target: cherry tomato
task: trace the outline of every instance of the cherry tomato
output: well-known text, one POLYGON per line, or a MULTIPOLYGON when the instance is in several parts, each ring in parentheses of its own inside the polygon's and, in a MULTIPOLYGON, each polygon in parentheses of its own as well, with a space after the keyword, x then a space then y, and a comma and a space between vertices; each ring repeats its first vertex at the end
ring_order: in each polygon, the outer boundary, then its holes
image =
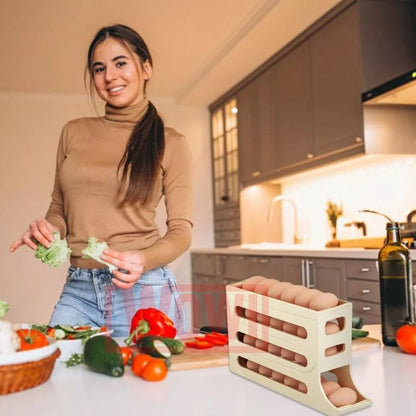
POLYGON ((412 354, 416 354, 416 324, 404 324, 397 330, 396 335, 396 341, 401 350, 407 353, 412 354))
POLYGON ((107 332, 108 330, 106 326, 102 326, 101 328, 100 326, 100 331, 98 332, 107 332))
POLYGON ((147 354, 138 354, 133 358, 132 363, 132 370, 134 374, 138 376, 142 376, 144 369, 147 365, 147 364, 154 358, 147 354))
POLYGON ((123 360, 123 364, 126 365, 129 363, 132 357, 132 350, 128 347, 123 347, 125 346, 121 347, 120 346, 120 351, 122 355, 123 360))
POLYGON ((55 337, 55 328, 53 327, 48 327, 46 332, 46 336, 47 335, 53 338, 55 337))
POLYGON ((83 325, 85 326, 76 326, 74 329, 77 331, 81 331, 90 330, 91 328, 91 326, 87 325, 83 325))
POLYGON ((43 347, 49 345, 49 342, 45 334, 35 329, 20 329, 16 331, 16 332, 20 339, 21 345, 20 349, 21 351, 34 349, 43 347))
POLYGON ((148 363, 143 370, 142 375, 143 378, 148 381, 160 381, 164 379, 167 375, 168 370, 167 366, 165 362, 162 358, 152 358, 148 363))

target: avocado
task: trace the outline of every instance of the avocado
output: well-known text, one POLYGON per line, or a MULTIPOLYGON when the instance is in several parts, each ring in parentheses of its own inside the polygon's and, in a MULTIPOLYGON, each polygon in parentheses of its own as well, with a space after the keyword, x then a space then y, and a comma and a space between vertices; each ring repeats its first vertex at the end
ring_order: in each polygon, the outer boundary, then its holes
POLYGON ((115 340, 108 336, 104 335, 99 335, 94 337, 89 338, 85 344, 83 354, 85 363, 91 370, 115 377, 121 377, 124 373, 124 367, 122 355, 119 346, 115 340))

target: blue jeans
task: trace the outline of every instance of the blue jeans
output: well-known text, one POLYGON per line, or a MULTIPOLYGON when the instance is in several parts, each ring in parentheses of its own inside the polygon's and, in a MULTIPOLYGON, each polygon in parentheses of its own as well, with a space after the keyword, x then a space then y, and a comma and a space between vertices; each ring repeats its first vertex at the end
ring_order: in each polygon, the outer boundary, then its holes
POLYGON ((179 333, 185 332, 185 325, 184 308, 176 282, 169 268, 164 266, 145 272, 131 289, 120 289, 111 282, 112 276, 108 269, 84 269, 71 266, 68 271, 68 275, 59 300, 55 307, 49 323, 52 327, 58 324, 77 325, 87 324, 99 327, 104 326, 113 330, 112 337, 128 337, 131 319, 138 309, 153 307, 162 311, 172 319, 179 333))

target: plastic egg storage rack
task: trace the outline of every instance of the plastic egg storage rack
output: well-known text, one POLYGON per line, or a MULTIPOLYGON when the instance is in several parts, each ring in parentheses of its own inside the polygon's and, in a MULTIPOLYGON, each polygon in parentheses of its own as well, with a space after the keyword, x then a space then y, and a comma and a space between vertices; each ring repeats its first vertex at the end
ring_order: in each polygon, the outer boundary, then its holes
POLYGON ((330 416, 340 415, 363 409, 371 405, 371 401, 365 398, 355 387, 350 374, 351 346, 352 304, 340 300, 337 306, 319 312, 241 289, 241 283, 226 286, 228 331, 229 335, 229 362, 230 370, 237 374, 330 416), (321 376, 329 372, 336 376, 338 383, 343 387, 349 387, 357 393, 357 403, 340 407, 336 407, 328 400, 321 386, 321 376), (302 338, 247 319, 244 314, 246 309, 306 328, 307 338, 302 338), (308 360, 305 366, 244 343, 242 339, 245 333, 251 336, 302 355, 308 360), (251 361, 305 383, 307 390, 306 394, 246 367, 247 360, 251 361), (329 335, 325 334, 325 323, 335 320, 341 323, 339 332, 329 335), (338 345, 339 350, 335 355, 325 356, 325 349, 338 345))

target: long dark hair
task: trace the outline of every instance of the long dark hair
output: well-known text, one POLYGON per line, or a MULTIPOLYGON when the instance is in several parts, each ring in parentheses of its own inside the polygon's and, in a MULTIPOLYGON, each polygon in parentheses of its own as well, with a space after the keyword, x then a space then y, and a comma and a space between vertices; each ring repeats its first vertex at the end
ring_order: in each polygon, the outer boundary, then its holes
MULTIPOLYGON (((158 176, 165 147, 164 124, 154 105, 149 101, 148 108, 144 116, 134 127, 125 151, 118 165, 118 171, 122 171, 119 195, 127 184, 126 192, 121 197, 120 206, 137 203, 144 206, 149 203, 153 195, 155 184, 158 176)), ((87 72, 89 73, 90 87, 92 83, 92 57, 96 46, 108 38, 113 38, 120 41, 131 51, 137 55, 142 66, 147 60, 153 67, 152 57, 145 42, 137 32, 124 25, 119 24, 105 27, 98 31, 90 45, 88 52, 87 72)), ((94 88, 90 88, 91 94, 94 88)), ((147 83, 145 79, 145 90, 147 83)))

